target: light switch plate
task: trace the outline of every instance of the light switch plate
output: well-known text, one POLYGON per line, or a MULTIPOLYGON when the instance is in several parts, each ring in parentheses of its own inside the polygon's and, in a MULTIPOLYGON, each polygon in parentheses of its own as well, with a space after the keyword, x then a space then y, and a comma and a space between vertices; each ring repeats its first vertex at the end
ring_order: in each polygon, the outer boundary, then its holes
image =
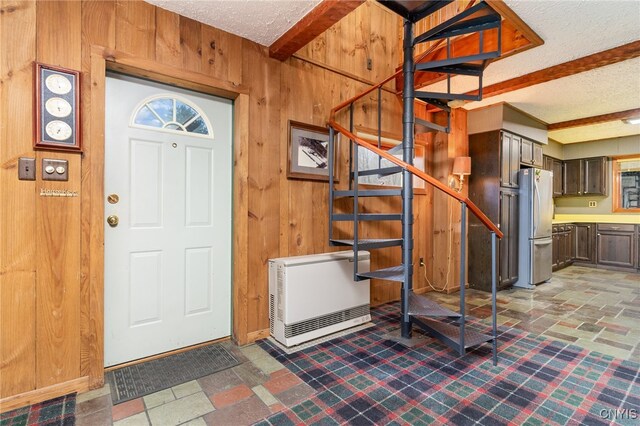
POLYGON ((20 157, 18 163, 18 176, 19 180, 30 180, 32 181, 36 179, 36 163, 35 158, 20 157))
POLYGON ((68 160, 50 159, 42 159, 42 180, 59 181, 68 181, 68 160))

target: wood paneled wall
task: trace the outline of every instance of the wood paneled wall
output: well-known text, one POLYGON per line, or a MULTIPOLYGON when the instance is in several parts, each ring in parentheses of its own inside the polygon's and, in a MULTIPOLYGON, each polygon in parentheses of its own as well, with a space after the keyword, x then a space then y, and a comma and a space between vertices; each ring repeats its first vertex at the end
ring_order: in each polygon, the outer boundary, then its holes
MULTIPOLYGON (((288 119, 324 126, 331 107, 365 89, 367 85, 344 74, 353 74, 375 81, 390 74, 398 62, 396 49, 398 17, 369 1, 300 52, 298 57, 282 62, 269 58, 265 47, 139 1, 1 1, 0 7, 0 232, 0 399, 44 389, 49 397, 60 390, 80 390, 89 383, 80 379, 89 377, 93 387, 102 381, 102 239, 103 199, 85 195, 102 191, 103 147, 99 142, 104 126, 104 66, 91 59, 96 45, 116 56, 125 54, 142 61, 151 73, 158 66, 172 74, 188 73, 203 82, 216 81, 248 91, 248 104, 236 109, 248 125, 235 138, 248 136, 247 175, 235 183, 247 208, 247 225, 247 250, 235 258, 247 272, 242 302, 235 308, 245 315, 241 331, 235 336, 241 343, 262 336, 268 327, 267 259, 333 250, 327 245, 327 183, 286 179, 288 119), (83 154, 32 151, 33 61, 81 69, 83 154), (20 157, 59 158, 69 160, 70 182, 17 181, 17 162, 20 157), (40 188, 69 189, 80 192, 79 198, 40 198, 40 188), (306 55, 330 67, 317 66, 304 59, 306 55), (366 58, 372 58, 373 70, 366 70, 366 58)), ((432 257, 431 191, 415 197, 415 237, 416 289, 426 288, 416 259, 432 257)), ((401 103, 395 95, 383 91, 386 131, 401 131, 401 103)), ((375 129, 377 99, 372 97, 357 105, 354 124, 375 129)), ((398 285, 372 282, 372 303, 377 304, 399 298, 398 285)), ((398 248, 374 253, 373 265, 382 267, 400 262, 398 248)), ((343 140, 340 147, 340 186, 347 186, 348 146, 343 140)), ((362 207, 369 211, 399 209, 400 204, 369 200, 362 207)), ((384 224, 363 229, 366 234, 401 232, 399 225, 384 224)))

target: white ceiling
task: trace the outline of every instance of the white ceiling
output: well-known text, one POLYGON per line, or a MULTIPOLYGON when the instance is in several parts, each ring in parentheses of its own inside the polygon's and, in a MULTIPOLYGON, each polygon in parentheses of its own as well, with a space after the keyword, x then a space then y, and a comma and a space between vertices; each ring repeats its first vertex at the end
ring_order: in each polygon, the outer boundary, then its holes
POLYGON ((150 3, 165 9, 253 41, 266 46, 270 45, 315 7, 321 0, 144 0, 150 3))
MULTIPOLYGON (((640 39, 640 0, 504 0, 506 4, 544 40, 543 45, 491 64, 483 75, 485 86, 625 44, 640 39)), ((621 111, 640 107, 640 59, 634 59, 493 97, 465 105, 468 110, 505 101, 546 123, 553 123, 621 111)), ((321 0, 145 0, 153 4, 267 46, 276 40, 318 4, 321 0)), ((619 123, 567 129, 550 133, 550 137, 562 143, 569 143, 639 134, 638 127, 619 123)), ((467 77, 455 77, 452 88, 461 92, 472 90, 478 81, 467 77)), ((431 86, 440 90, 445 86, 441 83, 431 86)))
MULTIPOLYGON (((485 86, 625 44, 640 39, 640 2, 636 0, 609 1, 597 0, 529 1, 505 0, 506 4, 544 40, 544 45, 496 62, 490 65, 485 72, 484 81, 485 86)), ((467 110, 505 101, 548 124, 632 109, 640 107, 640 59, 633 59, 493 97, 465 105, 467 110)), ((640 133, 640 126, 627 125, 620 121, 609 123, 550 132, 549 137, 562 143, 570 143, 611 138, 640 133)), ((473 89, 477 83, 470 79, 456 78, 455 88, 464 91, 473 89)))

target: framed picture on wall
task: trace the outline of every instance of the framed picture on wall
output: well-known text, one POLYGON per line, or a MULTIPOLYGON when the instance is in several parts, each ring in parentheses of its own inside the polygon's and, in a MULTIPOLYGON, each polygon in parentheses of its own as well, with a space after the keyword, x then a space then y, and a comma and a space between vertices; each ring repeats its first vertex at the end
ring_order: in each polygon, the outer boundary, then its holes
MULTIPOLYGON (((385 159, 381 159, 377 154, 365 148, 358 148, 358 168, 360 171, 395 166, 395 164, 385 159)), ((376 186, 402 187, 402 173, 397 173, 384 176, 376 175, 359 176, 358 180, 360 184, 376 186)), ((401 143, 402 136, 383 132, 383 136, 381 142, 381 148, 387 152, 401 143)), ((424 145, 415 143, 415 156, 413 162, 415 167, 422 171, 426 171, 425 149, 424 145)), ((377 138, 375 130, 362 127, 356 126, 356 134, 360 137, 370 142, 374 145, 377 145, 377 138)), ((425 186, 425 182, 420 178, 413 176, 413 183, 414 193, 421 194, 426 193, 425 186)), ((402 161, 403 156, 402 151, 391 154, 402 161)))
MULTIPOLYGON (((328 150, 329 132, 327 128, 307 124, 289 120, 288 145, 288 156, 287 177, 291 179, 299 179, 329 181, 329 167, 328 150)), ((334 161, 337 160, 338 152, 338 145, 336 142, 334 161)), ((337 176, 334 174, 334 181, 338 182, 337 176)))

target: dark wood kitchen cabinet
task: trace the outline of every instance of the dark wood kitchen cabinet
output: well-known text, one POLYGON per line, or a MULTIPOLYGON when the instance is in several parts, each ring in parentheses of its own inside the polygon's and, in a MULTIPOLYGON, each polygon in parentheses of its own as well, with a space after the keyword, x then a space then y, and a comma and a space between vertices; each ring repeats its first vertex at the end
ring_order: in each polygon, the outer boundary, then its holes
POLYGON ((558 231, 558 227, 554 225, 552 235, 552 270, 555 271, 559 269, 560 259, 560 232, 558 231))
POLYGON ((607 157, 597 157, 595 158, 589 158, 583 159, 584 165, 583 171, 584 175, 583 184, 583 195, 607 195, 607 157))
POLYGON ((534 141, 524 138, 520 138, 520 162, 524 165, 531 167, 543 167, 544 162, 542 146, 534 141))
POLYGON ((625 224, 597 224, 597 261, 598 265, 605 265, 624 268, 636 268, 636 257, 635 253, 636 247, 636 240, 635 225, 625 224))
POLYGON ((502 288, 515 283, 518 279, 518 264, 519 260, 518 256, 519 212, 519 197, 517 191, 504 189, 500 191, 500 229, 506 235, 499 242, 499 253, 498 264, 499 266, 498 287, 502 288))
POLYGON ((569 196, 600 195, 607 195, 607 157, 596 157, 590 158, 567 160, 563 162, 563 196, 569 196))
MULTIPOLYGON (((504 131, 494 131, 469 135, 469 154, 472 158, 473 172, 469 178, 469 197, 487 216, 491 221, 499 225, 504 237, 498 241, 497 252, 498 283, 500 289, 508 287, 518 280, 518 183, 517 178, 520 165, 520 137, 504 131)), ((468 278, 470 287, 491 292, 491 244, 489 231, 473 215, 469 215, 468 242, 468 278)))
POLYGON ((502 187, 518 188, 517 176, 520 169, 520 148, 521 138, 508 132, 500 131, 501 146, 499 155, 500 161, 500 183, 502 187))
POLYGON ((576 257, 576 224, 570 224, 566 226, 567 236, 569 240, 568 245, 569 250, 568 255, 569 263, 572 265, 576 257))
POLYGON ((574 235, 575 251, 574 260, 578 262, 591 264, 595 263, 596 228, 596 225, 592 223, 575 223, 574 235))
POLYGON ((553 172, 553 198, 558 197, 563 195, 563 162, 560 160, 550 156, 544 156, 543 163, 543 168, 553 172))
POLYGON ((553 225, 552 230, 552 269, 555 271, 569 266, 573 263, 574 257, 573 253, 575 245, 573 241, 575 237, 575 226, 572 224, 568 224, 564 225, 553 225))

